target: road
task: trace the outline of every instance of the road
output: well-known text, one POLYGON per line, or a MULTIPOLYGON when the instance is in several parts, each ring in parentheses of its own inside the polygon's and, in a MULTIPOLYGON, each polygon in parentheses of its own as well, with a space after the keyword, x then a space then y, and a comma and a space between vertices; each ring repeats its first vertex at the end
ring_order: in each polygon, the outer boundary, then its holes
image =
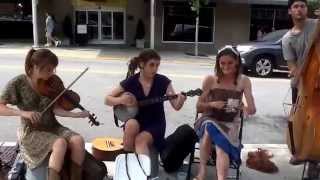
MULTIPOLYGON (((83 70, 87 67, 91 68, 79 81, 75 83, 72 89, 80 94, 81 98, 80 104, 87 108, 90 111, 96 114, 98 118, 104 125, 97 127, 90 127, 86 119, 58 118, 61 123, 85 136, 86 143, 97 137, 102 136, 110 136, 121 137, 122 133, 121 129, 114 127, 112 108, 104 105, 104 96, 125 77, 126 71, 126 61, 101 60, 64 58, 60 60, 57 73, 64 81, 66 86, 83 70)), ((283 102, 290 102, 289 81, 283 74, 277 74, 276 77, 266 79, 250 77, 253 85, 253 92, 257 108, 257 114, 246 119, 244 126, 243 142, 256 144, 281 144, 285 143, 285 138, 286 118, 283 106, 283 102)), ((201 87, 201 82, 205 75, 213 72, 213 66, 209 64, 199 63, 183 63, 175 62, 175 63, 163 61, 160 67, 160 73, 165 74, 172 80, 174 88, 178 91, 185 91, 201 87)), ((173 110, 169 103, 165 103, 165 107, 167 122, 167 126, 166 135, 172 133, 176 127, 185 123, 192 125, 194 121, 195 111, 196 97, 188 98, 183 108, 179 111, 173 110)), ((7 82, 15 76, 24 72, 24 57, 20 55, 9 55, 0 54, 0 89, 2 90, 7 82)), ((16 129, 20 123, 18 117, 2 117, 0 119, 0 141, 16 141, 16 129)))

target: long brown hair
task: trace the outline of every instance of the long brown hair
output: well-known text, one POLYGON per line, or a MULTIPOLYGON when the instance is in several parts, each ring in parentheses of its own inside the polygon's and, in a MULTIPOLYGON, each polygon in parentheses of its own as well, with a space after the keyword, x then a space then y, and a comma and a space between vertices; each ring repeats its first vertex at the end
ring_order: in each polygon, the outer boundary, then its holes
POLYGON ((127 78, 135 74, 135 72, 138 68, 142 68, 140 66, 140 63, 146 64, 149 60, 153 59, 157 60, 161 60, 161 58, 158 53, 154 50, 150 49, 146 49, 141 52, 140 52, 139 56, 133 58, 129 61, 127 74, 126 78, 127 78))
POLYGON ((58 64, 58 57, 48 49, 41 49, 37 50, 33 49, 30 49, 26 57, 25 62, 25 72, 29 77, 32 73, 32 70, 34 66, 39 66, 40 70, 41 69, 48 65, 53 65, 55 68, 58 64))
POLYGON ((240 54, 235 47, 233 47, 229 45, 227 45, 219 50, 217 55, 216 57, 215 72, 218 78, 218 82, 219 84, 222 77, 223 77, 223 73, 220 66, 220 60, 222 56, 229 56, 235 59, 237 62, 238 63, 236 67, 236 73, 235 77, 234 84, 237 85, 237 80, 239 76, 241 73, 242 66, 241 65, 241 59, 240 54))

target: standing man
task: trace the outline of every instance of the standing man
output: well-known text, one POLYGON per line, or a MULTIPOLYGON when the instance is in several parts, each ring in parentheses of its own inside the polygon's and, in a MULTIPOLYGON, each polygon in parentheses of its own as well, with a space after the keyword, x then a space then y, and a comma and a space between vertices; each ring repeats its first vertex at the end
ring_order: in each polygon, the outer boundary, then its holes
MULTIPOLYGON (((298 75, 297 73, 303 62, 304 54, 306 53, 308 45, 312 40, 313 35, 316 30, 318 19, 311 19, 307 17, 308 11, 307 0, 288 0, 288 6, 289 14, 293 22, 293 26, 284 36, 282 40, 282 48, 284 59, 287 61, 289 70, 289 77, 293 78, 298 75)), ((291 80, 292 94, 292 104, 295 104, 298 92, 297 85, 291 80)), ((294 165, 300 164, 304 162, 299 159, 293 155, 290 160, 290 163, 294 165)), ((315 168, 318 164, 310 163, 309 168, 310 170, 315 168)), ((319 9, 315 12, 319 17, 319 9)), ((313 178, 312 176, 308 178, 313 178)))
POLYGON ((61 45, 61 41, 60 41, 56 38, 53 36, 53 33, 55 29, 55 21, 52 15, 48 13, 46 13, 46 34, 47 44, 44 46, 49 47, 50 47, 54 44, 56 47, 60 45, 61 45))

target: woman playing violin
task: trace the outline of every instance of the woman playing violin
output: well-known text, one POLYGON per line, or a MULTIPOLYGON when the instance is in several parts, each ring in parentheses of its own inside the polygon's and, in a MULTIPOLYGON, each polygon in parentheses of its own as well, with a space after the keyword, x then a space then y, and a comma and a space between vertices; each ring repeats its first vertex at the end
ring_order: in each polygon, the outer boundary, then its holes
MULTIPOLYGON (((105 104, 111 106, 119 105, 134 106, 139 101, 155 97, 161 97, 165 95, 173 95, 175 92, 170 79, 163 75, 157 73, 160 65, 160 56, 153 50, 144 50, 138 55, 140 56, 134 58, 130 61, 128 73, 129 77, 121 82, 119 86, 112 90, 111 93, 106 96, 105 100, 105 104), (140 69, 139 73, 134 74, 137 68, 140 69)), ((163 148, 166 125, 164 109, 163 103, 157 103, 149 106, 140 107, 138 113, 134 119, 129 119, 124 126, 124 137, 123 135, 124 149, 127 151, 133 151, 137 153, 149 155, 149 147, 154 144, 158 151, 159 151, 163 148)), ((175 110, 179 110, 183 105, 186 98, 183 94, 178 94, 178 98, 170 100, 171 105, 175 110)))
POLYGON ((51 103, 51 99, 40 94, 38 88, 38 82, 41 80, 47 80, 53 75, 58 64, 58 60, 57 56, 47 49, 41 49, 37 50, 31 49, 26 56, 25 65, 25 74, 18 75, 9 82, 2 93, 0 100, 0 115, 5 116, 21 116, 21 127, 19 130, 18 137, 22 155, 25 162, 30 169, 37 168, 49 155, 48 180, 60 180, 60 172, 64 163, 64 159, 67 149, 71 152, 71 161, 70 175, 72 180, 77 180, 81 179, 82 165, 85 153, 83 138, 78 134, 60 124, 57 120, 55 116, 79 118, 84 118, 89 116, 88 111, 80 112, 72 112, 64 110, 56 104, 43 113, 40 113, 51 103), (15 105, 18 109, 7 106, 8 104, 15 105))
POLYGON ((230 160, 237 163, 241 163, 240 156, 240 151, 241 145, 239 144, 238 133, 240 125, 240 120, 239 116, 241 108, 244 108, 244 113, 250 114, 254 114, 256 110, 251 88, 251 83, 248 77, 241 74, 241 62, 239 52, 231 46, 226 46, 218 52, 216 59, 215 75, 208 75, 202 83, 203 93, 199 98, 197 104, 197 111, 203 114, 197 121, 195 127, 198 135, 201 140, 200 145, 200 164, 198 174, 195 179, 200 180, 204 180, 206 175, 206 167, 212 148, 215 148, 218 180, 225 180, 228 173, 229 164, 230 160), (247 103, 247 106, 243 107, 242 102, 243 93, 247 103))

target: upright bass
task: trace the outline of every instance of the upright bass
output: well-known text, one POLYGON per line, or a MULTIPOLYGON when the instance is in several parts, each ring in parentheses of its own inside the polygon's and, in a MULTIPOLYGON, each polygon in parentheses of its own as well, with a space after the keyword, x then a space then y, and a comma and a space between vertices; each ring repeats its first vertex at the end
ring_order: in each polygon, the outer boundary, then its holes
POLYGON ((294 82, 297 86, 298 90, 298 96, 295 104, 292 106, 289 118, 287 136, 287 142, 288 146, 291 151, 298 159, 305 160, 320 160, 320 22, 318 21, 317 27, 312 40, 309 45, 304 56, 304 60, 302 66, 298 69, 297 74, 293 80, 293 84, 294 82))

